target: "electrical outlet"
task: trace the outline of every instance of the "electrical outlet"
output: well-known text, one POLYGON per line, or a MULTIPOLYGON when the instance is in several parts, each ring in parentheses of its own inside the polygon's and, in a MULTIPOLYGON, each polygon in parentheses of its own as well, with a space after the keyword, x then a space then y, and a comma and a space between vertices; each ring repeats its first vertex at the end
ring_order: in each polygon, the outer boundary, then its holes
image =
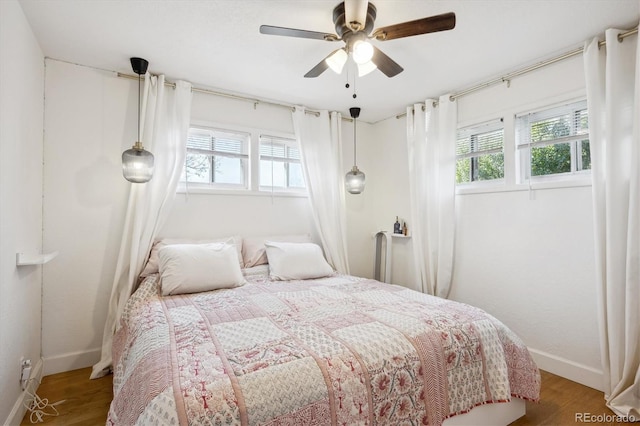
POLYGON ((20 360, 21 364, 21 368, 20 381, 22 390, 25 390, 27 386, 29 378, 30 378, 32 365, 31 364, 31 360, 29 359, 25 359, 22 356, 20 360))

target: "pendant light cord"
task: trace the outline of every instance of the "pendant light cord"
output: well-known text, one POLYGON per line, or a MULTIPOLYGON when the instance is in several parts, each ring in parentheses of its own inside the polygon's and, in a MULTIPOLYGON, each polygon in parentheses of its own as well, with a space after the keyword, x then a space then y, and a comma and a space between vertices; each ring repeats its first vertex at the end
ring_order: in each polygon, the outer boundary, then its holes
POLYGON ((140 131, 140 107, 141 109, 140 102, 140 74, 138 74, 138 121, 138 138, 137 142, 140 142, 141 138, 140 131))
POLYGON ((357 120, 354 116, 353 124, 354 122, 354 166, 357 166, 356 155, 356 148, 357 144, 356 133, 356 120, 357 120))

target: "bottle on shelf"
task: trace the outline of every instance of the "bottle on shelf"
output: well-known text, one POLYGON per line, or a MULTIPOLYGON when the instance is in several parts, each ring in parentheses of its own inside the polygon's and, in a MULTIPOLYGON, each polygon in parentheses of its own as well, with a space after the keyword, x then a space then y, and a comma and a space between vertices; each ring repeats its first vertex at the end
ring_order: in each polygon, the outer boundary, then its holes
POLYGON ((393 233, 396 234, 402 234, 401 224, 400 224, 398 216, 396 216, 396 221, 394 224, 393 233))

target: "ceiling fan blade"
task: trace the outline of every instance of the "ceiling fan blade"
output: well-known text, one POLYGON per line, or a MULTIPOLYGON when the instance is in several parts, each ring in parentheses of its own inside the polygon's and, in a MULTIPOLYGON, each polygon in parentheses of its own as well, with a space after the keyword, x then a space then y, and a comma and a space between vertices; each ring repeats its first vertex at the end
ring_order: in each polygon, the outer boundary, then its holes
POLYGON ((266 25, 260 25, 260 33, 270 35, 274 35, 321 40, 332 41, 340 40, 336 34, 318 32, 305 30, 274 26, 266 25))
POLYGON ((330 67, 329 66, 324 59, 320 62, 304 75, 305 78, 313 78, 317 77, 330 67))
POLYGON ((456 18, 455 13, 450 12, 443 14, 429 17, 380 28, 375 30, 372 37, 382 41, 389 40, 442 31, 454 29, 456 22, 456 18))
POLYGON ((374 53, 371 60, 377 67, 380 71, 390 78, 402 72, 403 68, 380 50, 374 46, 374 53))
MULTIPOLYGON (((331 57, 337 52, 344 49, 340 48, 335 50, 328 55, 320 62, 303 76, 306 78, 313 78, 317 77, 330 67, 328 60, 331 57)), ((348 54, 344 53, 344 61, 346 62, 347 55, 348 54)), ((341 64, 344 65, 344 62, 341 64)))

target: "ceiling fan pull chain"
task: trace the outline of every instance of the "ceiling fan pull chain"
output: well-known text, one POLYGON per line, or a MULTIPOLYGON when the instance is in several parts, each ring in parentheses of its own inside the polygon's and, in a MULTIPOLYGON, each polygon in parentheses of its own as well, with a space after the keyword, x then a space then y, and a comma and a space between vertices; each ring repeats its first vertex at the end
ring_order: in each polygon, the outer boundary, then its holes
POLYGON ((356 77, 354 72, 353 81, 353 93, 352 97, 355 99, 357 98, 356 89, 356 77))
POLYGON ((350 65, 348 62, 347 64, 345 76, 346 76, 346 81, 345 88, 348 89, 349 89, 350 86, 349 81, 350 69, 350 65))

